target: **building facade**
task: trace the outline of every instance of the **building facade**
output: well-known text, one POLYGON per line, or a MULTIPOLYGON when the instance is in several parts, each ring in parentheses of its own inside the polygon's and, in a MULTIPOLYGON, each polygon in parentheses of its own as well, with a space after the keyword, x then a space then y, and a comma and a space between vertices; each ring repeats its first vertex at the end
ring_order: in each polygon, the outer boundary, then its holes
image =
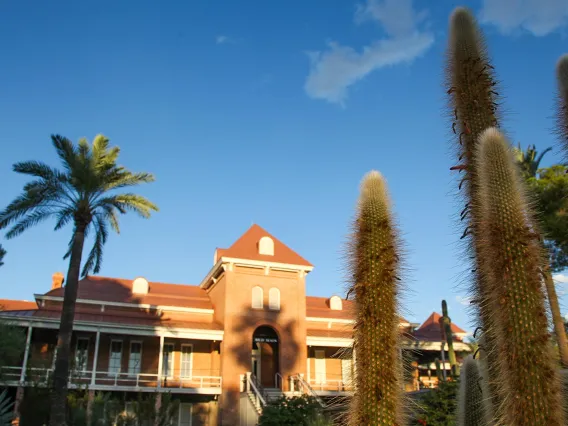
MULTIPOLYGON (((352 352, 353 303, 338 296, 326 298, 306 296, 306 277, 314 266, 258 225, 254 225, 229 248, 216 250, 212 267, 199 285, 178 285, 147 281, 143 276, 130 280, 90 276, 80 281, 72 345, 73 362, 69 385, 71 389, 87 389, 92 394, 97 391, 120 392, 131 398, 141 392, 170 393, 180 401, 178 426, 253 424, 269 398, 283 394, 309 393, 321 399, 342 396, 348 398, 353 391, 352 380, 357 354, 352 352)), ((63 274, 54 274, 50 291, 34 295, 35 301, 0 300, 0 317, 26 329, 26 346, 20 365, 2 367, 1 378, 5 385, 17 389, 18 402, 25 398, 26 388, 32 384, 48 380, 54 365, 54 355, 64 290, 63 274)), ((407 390, 435 386, 434 358, 440 358, 442 346, 438 314, 434 313, 420 328, 401 318, 401 332, 405 337, 404 349, 414 358, 415 374, 408 378, 407 390)), ((454 324, 455 350, 465 353, 471 350, 462 340, 466 333, 454 324)))

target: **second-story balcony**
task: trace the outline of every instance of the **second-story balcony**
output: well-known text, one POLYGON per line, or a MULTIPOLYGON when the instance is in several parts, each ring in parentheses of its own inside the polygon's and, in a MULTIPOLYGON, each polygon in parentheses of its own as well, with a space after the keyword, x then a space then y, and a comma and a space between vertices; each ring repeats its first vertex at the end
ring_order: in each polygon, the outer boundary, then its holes
MULTIPOLYGON (((166 391, 176 393, 221 394, 222 379, 218 372, 209 370, 194 370, 190 376, 182 376, 180 371, 174 371, 170 377, 164 377, 155 372, 143 372, 134 374, 124 373, 113 373, 106 371, 82 371, 70 373, 68 387, 72 389, 155 392, 166 391)), ((53 368, 27 368, 24 375, 22 375, 22 367, 0 367, 0 383, 9 386, 49 386, 53 377, 53 368)))

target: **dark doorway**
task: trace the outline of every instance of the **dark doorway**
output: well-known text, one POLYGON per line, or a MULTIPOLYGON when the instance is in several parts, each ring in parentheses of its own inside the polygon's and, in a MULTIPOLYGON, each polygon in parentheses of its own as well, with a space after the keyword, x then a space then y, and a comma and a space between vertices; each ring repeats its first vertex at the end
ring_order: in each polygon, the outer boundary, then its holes
POLYGON ((276 376, 279 371, 279 343, 278 336, 272 327, 266 326, 261 326, 256 329, 253 335, 251 366, 253 373, 264 387, 273 388, 278 386, 279 382, 276 376))

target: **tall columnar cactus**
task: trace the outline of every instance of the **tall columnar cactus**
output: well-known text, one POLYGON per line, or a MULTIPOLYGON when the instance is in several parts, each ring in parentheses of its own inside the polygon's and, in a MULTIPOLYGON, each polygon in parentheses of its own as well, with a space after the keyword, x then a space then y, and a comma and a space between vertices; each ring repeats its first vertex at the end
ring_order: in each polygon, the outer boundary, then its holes
POLYGON ((400 246, 398 234, 391 211, 391 203, 387 190, 386 183, 380 173, 373 171, 365 176, 362 182, 360 195, 352 237, 349 246, 349 262, 351 282, 350 292, 355 295, 355 310, 354 347, 357 353, 356 387, 357 391, 353 399, 350 411, 350 424, 375 426, 404 425, 404 396, 400 355, 399 308, 399 298, 401 290, 400 271, 400 246))
POLYGON ((542 251, 537 233, 532 225, 531 214, 509 144, 501 133, 494 128, 489 128, 481 135, 475 156, 475 166, 478 172, 479 188, 475 202, 478 207, 479 255, 483 260, 481 272, 491 291, 488 303, 494 319, 494 334, 498 359, 498 382, 507 398, 503 400, 498 415, 498 424, 542 426, 559 426, 564 424, 559 377, 553 356, 549 338, 544 296, 541 286, 542 251))
POLYGON ((453 345, 453 333, 451 327, 451 320, 448 314, 448 310, 446 301, 442 299, 442 311, 443 315, 441 319, 442 322, 443 332, 448 345, 448 356, 451 369, 453 376, 459 376, 459 365, 458 365, 453 345))
POLYGON ((556 69, 558 89, 557 121, 557 132, 561 140, 565 154, 568 158, 568 54, 564 54, 558 61, 556 69))
POLYGON ((436 375, 439 382, 443 381, 443 374, 442 372, 440 360, 437 358, 435 359, 436 375))
MULTIPOLYGON (((490 377, 494 377, 497 366, 497 358, 494 352, 493 319, 487 302, 490 290, 484 276, 479 273, 483 266, 483 258, 479 256, 478 221, 474 220, 478 216, 477 205, 471 201, 476 198, 479 190, 478 177, 474 164, 477 141, 482 132, 489 127, 498 125, 499 119, 498 89, 493 69, 489 59, 483 36, 472 13, 467 8, 456 8, 450 19, 449 42, 447 56, 447 81, 452 129, 456 136, 457 155, 459 164, 451 168, 460 172, 459 188, 464 196, 465 205, 460 218, 465 225, 462 237, 468 244, 468 248, 473 259, 472 274, 472 287, 469 292, 473 295, 474 306, 478 312, 479 324, 484 331, 487 368, 490 377)), ((489 397, 494 408, 498 407, 504 396, 500 394, 498 385, 492 379, 489 383, 490 393, 489 397)))
POLYGON ((483 388, 481 385, 482 377, 480 373, 478 362, 474 360, 472 356, 468 356, 464 361, 462 366, 460 378, 460 387, 458 392, 457 423, 458 426, 489 426, 491 420, 489 416, 488 404, 488 400, 483 394, 483 388))

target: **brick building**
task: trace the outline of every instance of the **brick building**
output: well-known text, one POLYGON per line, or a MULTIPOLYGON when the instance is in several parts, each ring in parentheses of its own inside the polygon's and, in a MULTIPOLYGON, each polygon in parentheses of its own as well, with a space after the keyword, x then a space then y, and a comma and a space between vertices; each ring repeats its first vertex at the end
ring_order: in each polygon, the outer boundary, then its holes
MULTIPOLYGON (((90 276, 80 281, 72 346, 74 360, 69 388, 86 388, 90 391, 122 392, 126 400, 142 392, 169 392, 181 402, 177 426, 253 424, 267 399, 280 394, 310 393, 322 399, 340 396, 348 397, 352 391, 351 379, 356 356, 351 349, 353 320, 352 303, 337 296, 327 298, 306 296, 306 277, 313 267, 309 262, 257 225, 253 226, 230 247, 215 250, 213 266, 199 285, 179 285, 148 281, 141 277, 131 280, 90 276)), ((18 397, 24 396, 26 386, 48 378, 54 364, 54 354, 63 295, 63 274, 54 274, 50 291, 34 295, 35 302, 0 300, 0 317, 26 329, 27 341, 21 364, 4 367, 1 376, 4 384, 18 389, 18 397)), ((439 357, 441 348, 438 314, 434 313, 421 327, 401 319, 401 330, 405 336, 405 349, 415 357, 420 380, 426 386, 434 386, 433 359, 439 357)), ((471 349, 462 340, 466 333, 454 325, 456 350, 466 352, 471 349)), ((418 388, 417 380, 406 385, 410 391, 418 388)))

